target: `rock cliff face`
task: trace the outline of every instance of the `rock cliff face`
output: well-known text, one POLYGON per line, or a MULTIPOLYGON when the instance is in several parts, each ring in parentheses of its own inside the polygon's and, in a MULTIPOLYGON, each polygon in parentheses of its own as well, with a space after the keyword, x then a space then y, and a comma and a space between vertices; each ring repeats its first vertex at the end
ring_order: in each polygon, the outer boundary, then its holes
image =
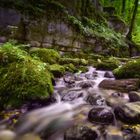
POLYGON ((20 21, 20 14, 14 10, 5 8, 1 8, 0 6, 0 27, 3 28, 4 28, 8 25, 17 25, 20 21))
MULTIPOLYGON (((15 12, 7 13, 7 9, 0 11, 0 19, 4 20, 4 25, 13 25, 19 28, 13 31, 11 37, 21 40, 28 41, 34 47, 55 47, 62 51, 80 51, 91 52, 108 55, 123 56, 128 55, 128 48, 124 38, 121 34, 115 32, 113 29, 109 28, 109 26, 115 29, 118 27, 120 28, 120 32, 122 32, 121 28, 122 29, 125 25, 121 22, 121 24, 117 25, 109 19, 108 22, 104 15, 101 4, 96 0, 76 0, 78 1, 73 0, 69 1, 63 0, 56 0, 53 2, 49 1, 45 14, 41 17, 31 20, 28 16, 28 20, 25 16, 23 20, 21 15, 15 12), (9 16, 15 18, 11 22, 7 22, 11 20, 9 20, 9 16), (2 17, 7 15, 7 19, 2 17)), ((1 27, 1 22, 0 25, 1 27)))

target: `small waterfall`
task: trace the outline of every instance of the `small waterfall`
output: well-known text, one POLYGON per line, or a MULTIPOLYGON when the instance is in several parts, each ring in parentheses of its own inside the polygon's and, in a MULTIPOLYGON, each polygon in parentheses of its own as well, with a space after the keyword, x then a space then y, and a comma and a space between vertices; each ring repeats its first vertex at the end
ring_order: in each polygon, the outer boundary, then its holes
MULTIPOLYGON (((56 85, 54 88, 54 95, 56 99, 56 103, 53 104, 49 106, 39 109, 33 111, 24 116, 21 120, 15 131, 17 135, 17 137, 21 135, 23 135, 30 132, 34 133, 39 134, 45 130, 47 131, 48 139, 50 140, 50 137, 54 136, 52 139, 54 140, 55 134, 58 132, 62 132, 73 125, 75 123, 75 119, 77 115, 83 112, 91 109, 91 105, 89 108, 89 104, 88 104, 84 101, 83 97, 81 97, 73 101, 66 102, 60 100, 62 98, 59 91, 58 93, 58 90, 61 89, 60 91, 64 91, 65 89, 65 93, 68 89, 78 88, 76 86, 80 81, 76 81, 75 82, 75 87, 71 88, 72 87, 67 87, 67 85, 64 80, 64 78, 61 78, 56 80, 56 85)), ((78 76, 83 79, 81 81, 87 81, 87 79, 85 75, 88 74, 92 76, 90 77, 94 77, 90 80, 93 81, 95 83, 92 88, 98 94, 102 94, 102 90, 98 88, 99 83, 103 80, 108 78, 105 78, 104 76, 105 72, 103 71, 96 71, 96 69, 92 67, 89 67, 89 71, 86 73, 79 74, 75 74, 75 76, 78 76), (96 72, 97 76, 92 75, 96 72)), ((56 140, 63 140, 63 139, 58 137, 56 140)), ((78 92, 79 89, 76 91, 74 92, 78 92)))

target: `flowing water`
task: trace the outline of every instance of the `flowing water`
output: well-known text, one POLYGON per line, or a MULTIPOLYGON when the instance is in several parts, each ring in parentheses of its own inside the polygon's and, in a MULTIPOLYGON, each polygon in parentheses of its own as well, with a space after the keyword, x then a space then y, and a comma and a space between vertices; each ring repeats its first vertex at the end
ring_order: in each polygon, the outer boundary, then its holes
MULTIPOLYGON (((60 78, 56 80, 56 84, 54 88, 54 94, 57 101, 53 104, 40 109, 37 109, 29 113, 23 117, 22 118, 17 127, 15 131, 16 133, 16 138, 14 139, 18 139, 18 137, 27 133, 41 134, 43 131, 47 132, 47 136, 46 137, 50 140, 63 140, 63 134, 66 129, 69 128, 76 123, 80 122, 84 122, 88 123, 87 118, 88 113, 91 109, 94 106, 92 106, 86 102, 87 92, 87 90, 89 94, 91 92, 105 97, 104 95, 111 93, 112 93, 112 90, 104 90, 99 88, 98 86, 100 82, 107 78, 104 77, 105 71, 96 71, 96 69, 92 67, 89 67, 89 71, 86 73, 77 73, 72 75, 67 73, 66 77, 60 78), (71 96, 72 100, 63 100, 63 96, 67 94, 68 93, 75 92, 75 94, 79 94, 82 90, 84 94, 82 94, 76 98, 73 98, 76 96, 71 96), (87 80, 91 87, 87 88, 81 88, 80 85, 81 82, 87 82, 87 80), (80 113, 84 117, 78 117, 80 113)), ((102 106, 107 107, 105 103, 104 105, 102 106)), ((112 80, 114 80, 113 77, 112 80)))

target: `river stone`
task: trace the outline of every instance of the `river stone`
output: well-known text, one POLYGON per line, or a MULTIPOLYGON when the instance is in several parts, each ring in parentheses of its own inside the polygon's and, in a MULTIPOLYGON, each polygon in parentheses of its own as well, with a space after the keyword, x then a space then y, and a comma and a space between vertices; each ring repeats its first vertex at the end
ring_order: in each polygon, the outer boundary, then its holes
POLYGON ((106 73, 105 71, 104 77, 109 78, 114 78, 114 76, 112 72, 108 71, 106 73))
POLYGON ((114 110, 114 112, 116 116, 116 118, 122 121, 123 122, 133 124, 140 124, 140 102, 134 102, 132 103, 128 103, 124 105, 116 107, 114 110))
POLYGON ((118 80, 108 80, 106 79, 102 81, 99 85, 100 88, 109 89, 111 89, 123 91, 134 91, 139 89, 139 85, 140 81, 139 79, 132 79, 118 80))
POLYGON ((115 107, 119 105, 117 104, 121 105, 125 105, 124 104, 128 103, 129 99, 125 99, 124 97, 115 97, 109 96, 106 100, 107 105, 114 108, 115 107))
POLYGON ((70 91, 63 96, 62 99, 64 101, 72 101, 79 98, 84 96, 85 94, 85 92, 81 90, 82 91, 70 91))
POLYGON ((94 78, 98 77, 98 72, 94 71, 92 75, 94 78))
POLYGON ((87 126, 83 126, 77 125, 78 126, 74 126, 66 131, 64 135, 64 140, 96 140, 98 136, 96 132, 87 126))
POLYGON ((80 81, 84 80, 83 77, 81 77, 77 75, 75 75, 74 79, 75 77, 75 81, 80 81))
POLYGON ((75 78, 73 74, 69 73, 67 73, 63 78, 64 82, 68 84, 72 84, 75 83, 75 78))
POLYGON ((101 106, 106 104, 105 101, 105 100, 101 95, 95 94, 89 94, 86 98, 85 100, 87 100, 85 101, 91 105, 97 105, 101 106))
POLYGON ((92 109, 91 109, 88 115, 88 120, 93 123, 110 124, 112 124, 114 121, 114 116, 110 108, 101 107, 97 107, 92 109))
POLYGON ((0 133, 0 140, 14 140, 14 137, 17 135, 15 133, 9 130, 1 130, 0 133))
POLYGON ((123 135, 123 134, 118 128, 111 126, 109 126, 108 130, 107 128, 106 140, 124 140, 123 135))
POLYGON ((0 36, 0 43, 5 43, 7 40, 7 38, 3 36, 0 36))
POLYGON ((90 80, 86 80, 88 81, 83 81, 78 83, 78 84, 75 86, 80 87, 84 89, 85 88, 89 88, 94 86, 95 82, 90 80))
POLYGON ((92 74, 88 73, 86 75, 85 73, 85 78, 89 79, 90 80, 94 80, 94 78, 92 74))
POLYGON ((135 91, 131 91, 129 94, 129 98, 130 102, 135 102, 140 101, 140 93, 135 91))

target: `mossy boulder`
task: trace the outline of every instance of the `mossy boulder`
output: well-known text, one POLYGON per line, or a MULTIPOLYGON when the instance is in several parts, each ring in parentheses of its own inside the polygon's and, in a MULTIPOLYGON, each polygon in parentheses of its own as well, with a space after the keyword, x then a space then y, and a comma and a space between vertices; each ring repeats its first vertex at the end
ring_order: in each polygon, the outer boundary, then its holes
POLYGON ((19 62, 23 61, 29 57, 29 56, 26 51, 22 50, 18 47, 20 47, 20 45, 16 45, 9 42, 7 43, 6 43, 0 47, 0 65, 3 66, 4 66, 10 63, 15 62, 19 62))
POLYGON ((52 83, 51 81, 51 77, 50 73, 46 71, 45 66, 43 63, 39 62, 33 62, 29 60, 30 61, 27 61, 19 63, 12 63, 7 66, 0 69, 0 101, 1 105, 6 106, 17 106, 20 104, 21 104, 27 100, 36 99, 41 99, 48 98, 53 91, 52 83))
POLYGON ((119 79, 124 78, 140 78, 140 59, 136 60, 133 60, 128 62, 124 65, 118 68, 113 71, 115 77, 119 79))
POLYGON ((58 62, 60 58, 60 54, 56 51, 52 49, 40 48, 32 48, 30 51, 31 56, 35 57, 39 57, 41 61, 46 62, 44 63, 54 64, 58 62))
POLYGON ((51 72, 54 76, 55 77, 59 77, 63 76, 65 72, 65 68, 62 66, 58 64, 54 64, 49 66, 51 72))
POLYGON ((74 73, 78 71, 78 69, 71 63, 69 64, 64 64, 63 66, 65 67, 65 71, 71 72, 74 73))
POLYGON ((46 64, 38 60, 33 59, 30 55, 24 51, 18 48, 18 47, 11 44, 6 43, 5 45, 0 48, 0 61, 3 63, 0 63, 0 107, 13 107, 18 106, 22 104, 27 101, 34 100, 46 99, 49 98, 53 91, 52 80, 51 82, 52 77, 51 73, 46 69, 46 64))
POLYGON ((78 69, 80 71, 83 73, 87 72, 88 70, 89 69, 85 66, 79 66, 78 69))
POLYGON ((99 70, 113 70, 119 67, 120 62, 114 58, 108 58, 110 59, 102 60, 98 60, 97 65, 96 63, 96 68, 99 70))
POLYGON ((63 65, 63 64, 67 64, 72 63, 72 64, 77 66, 80 65, 87 65, 88 63, 88 61, 84 59, 74 58, 61 58, 59 62, 59 63, 63 65))

